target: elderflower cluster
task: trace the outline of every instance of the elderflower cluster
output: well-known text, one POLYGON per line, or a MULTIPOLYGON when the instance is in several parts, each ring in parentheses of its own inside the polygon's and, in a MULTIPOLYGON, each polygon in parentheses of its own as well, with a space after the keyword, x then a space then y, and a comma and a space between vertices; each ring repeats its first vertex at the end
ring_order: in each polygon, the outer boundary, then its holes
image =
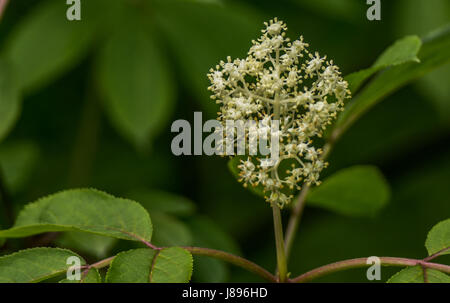
POLYGON ((301 190, 301 183, 320 185, 319 174, 327 164, 321 159, 322 150, 313 145, 313 139, 321 136, 325 129, 343 108, 345 99, 350 97, 349 85, 342 77, 338 67, 330 60, 315 53, 309 52, 302 36, 297 40, 292 42, 285 36, 286 26, 283 22, 275 19, 265 23, 261 38, 253 42, 246 59, 232 59, 228 57, 226 62, 222 61, 207 75, 212 85, 208 88, 213 94, 211 98, 222 106, 217 118, 224 125, 227 120, 255 120, 262 121, 263 129, 259 129, 260 135, 270 133, 273 120, 277 120, 279 124, 279 132, 276 137, 279 141, 279 157, 275 165, 267 165, 268 157, 258 156, 248 156, 246 160, 241 160, 239 167, 241 180, 245 185, 262 186, 266 195, 266 200, 281 207, 290 202, 293 190, 301 190), (289 167, 285 168, 280 164, 286 161, 289 167))

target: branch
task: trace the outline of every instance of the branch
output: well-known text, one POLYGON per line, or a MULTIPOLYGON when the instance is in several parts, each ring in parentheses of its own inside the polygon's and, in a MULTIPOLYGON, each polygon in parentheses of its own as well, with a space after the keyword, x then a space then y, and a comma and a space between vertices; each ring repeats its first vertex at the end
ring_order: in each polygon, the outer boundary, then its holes
POLYGON ((89 266, 92 268, 94 268, 99 269, 110 265, 110 264, 113 260, 116 257, 114 256, 107 258, 103 260, 97 262, 89 266))
POLYGON ((110 265, 113 260, 116 256, 112 256, 107 258, 90 265, 81 266, 81 269, 86 269, 82 272, 82 276, 81 281, 83 281, 86 277, 91 269, 94 268, 99 269, 110 265))
MULTIPOLYGON (((351 259, 337 262, 333 263, 314 269, 288 281, 290 282, 299 283, 307 282, 326 275, 336 272, 354 268, 359 268, 364 267, 371 266, 371 264, 367 264, 367 258, 358 258, 356 259, 351 259)), ((423 260, 403 258, 387 257, 380 257, 381 265, 388 266, 398 266, 402 267, 409 266, 415 266, 419 265, 425 268, 435 269, 448 274, 450 273, 450 266, 441 264, 433 263, 428 262, 423 260)))
POLYGON ((0 21, 2 18, 3 14, 6 9, 7 5, 9 1, 7 0, 0 0, 0 21))
POLYGON ((435 253, 425 258, 424 261, 429 261, 437 257, 438 257, 444 253, 450 250, 450 247, 445 247, 447 248, 442 249, 435 253))
MULTIPOLYGON (((206 256, 222 260, 230 263, 247 270, 261 277, 270 282, 278 282, 275 276, 263 268, 256 264, 244 258, 222 251, 213 249, 196 247, 182 247, 191 253, 195 255, 199 255, 206 256)), ((103 268, 110 265, 113 260, 116 256, 112 256, 107 258, 90 265, 81 266, 81 269, 85 269, 83 272, 83 276, 87 275, 90 269, 94 268, 98 269, 103 268)), ((151 248, 156 247, 152 245, 152 247, 148 247, 152 249, 161 250, 162 248, 151 248)))
MULTIPOLYGON (((265 279, 271 282, 278 282, 276 277, 260 266, 244 258, 222 251, 213 249, 196 247, 188 247, 182 247, 193 254, 207 256, 225 261, 245 269, 260 276, 265 279)), ((129 233, 125 231, 120 231, 139 241, 151 249, 159 251, 165 247, 158 247, 149 242, 144 239, 133 234, 129 233)))
POLYGON ((277 278, 265 269, 258 265, 244 258, 222 251, 213 249, 196 247, 182 247, 185 249, 195 255, 201 255, 210 257, 222 260, 230 263, 247 270, 263 278, 268 281, 273 282, 277 282, 277 278))

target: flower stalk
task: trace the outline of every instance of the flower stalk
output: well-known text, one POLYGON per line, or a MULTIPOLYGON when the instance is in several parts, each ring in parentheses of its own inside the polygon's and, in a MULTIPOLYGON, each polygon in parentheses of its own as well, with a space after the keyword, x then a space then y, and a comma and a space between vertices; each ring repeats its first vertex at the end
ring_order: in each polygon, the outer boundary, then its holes
POLYGON ((282 223, 280 209, 275 203, 273 206, 272 204, 273 215, 274 227, 276 246, 277 259, 278 273, 278 278, 279 282, 286 282, 287 278, 287 262, 285 252, 282 223))

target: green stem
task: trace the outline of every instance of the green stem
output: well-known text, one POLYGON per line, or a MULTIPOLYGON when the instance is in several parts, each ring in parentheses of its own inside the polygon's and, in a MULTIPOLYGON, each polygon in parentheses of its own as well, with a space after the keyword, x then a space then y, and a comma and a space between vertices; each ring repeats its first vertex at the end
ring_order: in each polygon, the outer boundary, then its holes
POLYGON ((435 253, 425 258, 424 261, 429 261, 434 259, 440 256, 446 252, 450 250, 450 247, 445 247, 447 248, 442 249, 435 253))
MULTIPOLYGON (((276 244, 277 266, 278 278, 279 282, 285 282, 287 279, 288 270, 287 269, 287 263, 284 244, 283 229, 280 210, 276 203, 272 203, 273 216, 275 239, 276 244)), ((273 112, 275 121, 280 121, 280 103, 278 91, 275 95, 273 112)), ((279 57, 279 53, 277 50, 276 57, 277 67, 278 65, 279 57)), ((272 179, 275 174, 275 170, 272 170, 272 179)), ((274 169, 278 169, 276 166, 274 169)))
MULTIPOLYGON (((314 269, 288 281, 291 282, 298 283, 307 282, 325 276, 332 273, 349 269, 371 266, 371 264, 367 264, 367 258, 358 258, 356 259, 351 259, 337 262, 333 263, 314 269)), ((402 267, 411 266, 415 266, 419 265, 425 268, 435 269, 448 274, 450 273, 450 266, 441 264, 427 262, 423 260, 411 259, 406 258, 386 257, 380 257, 380 261, 381 265, 388 266, 398 266, 402 267)))
POLYGON ((272 205, 273 213, 274 228, 276 245, 277 261, 278 274, 279 282, 285 282, 287 278, 287 262, 285 252, 282 223, 281 219, 281 215, 279 207, 275 204, 272 205))
POLYGON ((103 268, 110 265, 113 260, 116 257, 114 256, 107 258, 97 262, 89 266, 90 268, 94 268, 98 269, 103 268))

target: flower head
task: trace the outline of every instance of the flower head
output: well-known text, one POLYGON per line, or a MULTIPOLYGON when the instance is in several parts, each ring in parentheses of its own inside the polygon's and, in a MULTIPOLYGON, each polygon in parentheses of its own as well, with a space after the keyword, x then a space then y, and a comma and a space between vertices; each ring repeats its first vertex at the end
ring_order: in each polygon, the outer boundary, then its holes
POLYGON ((343 108, 345 99, 350 97, 349 85, 342 77, 338 67, 330 60, 316 52, 312 53, 308 51, 309 44, 305 43, 302 36, 297 40, 292 42, 285 35, 287 27, 283 22, 275 19, 265 24, 261 37, 253 42, 246 59, 232 59, 228 57, 226 61, 221 61, 208 75, 211 85, 208 89, 213 93, 212 97, 221 107, 218 119, 223 123, 228 120, 248 119, 247 120, 262 120, 268 132, 274 120, 278 120, 280 131, 278 136, 279 142, 279 157, 276 163, 268 163, 268 157, 260 156, 256 157, 250 156, 238 165, 242 182, 246 185, 256 186, 261 185, 266 193, 266 200, 271 203, 275 203, 282 207, 293 198, 285 189, 300 190, 302 183, 320 185, 319 174, 326 165, 321 158, 322 150, 314 145, 314 138, 322 136, 324 130, 343 108), (288 163, 290 167, 280 172, 282 162, 288 163))

